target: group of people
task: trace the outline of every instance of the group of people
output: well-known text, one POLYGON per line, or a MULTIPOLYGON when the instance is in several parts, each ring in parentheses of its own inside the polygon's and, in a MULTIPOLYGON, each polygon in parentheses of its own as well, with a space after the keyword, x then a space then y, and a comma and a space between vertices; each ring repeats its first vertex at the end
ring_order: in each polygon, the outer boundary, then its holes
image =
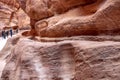
MULTIPOLYGON (((2 38, 6 39, 10 34, 11 38, 12 36, 14 32, 13 32, 12 28, 8 30, 2 30, 1 37, 2 35, 2 38)), ((18 29, 17 28, 16 33, 18 33, 18 29)))

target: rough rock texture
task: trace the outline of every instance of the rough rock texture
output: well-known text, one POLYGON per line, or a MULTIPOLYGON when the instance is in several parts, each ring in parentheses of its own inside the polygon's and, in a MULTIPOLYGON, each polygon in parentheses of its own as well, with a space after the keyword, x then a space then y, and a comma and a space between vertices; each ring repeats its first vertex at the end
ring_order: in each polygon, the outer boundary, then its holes
POLYGON ((16 0, 0 0, 0 2, 4 3, 13 7, 14 7, 18 8, 19 6, 19 5, 16 0))
POLYGON ((83 5, 87 3, 90 3, 96 0, 90 0, 92 1, 86 0, 67 0, 69 1, 65 0, 18 0, 18 2, 19 2, 21 7, 23 8, 30 17, 32 19, 38 20, 52 16, 58 13, 59 15, 59 13, 63 13, 71 8, 81 5, 83 5))
POLYGON ((6 27, 10 27, 17 26, 20 28, 24 28, 30 26, 30 19, 24 11, 20 8, 18 3, 14 0, 0 0, 0 30, 1 30, 6 27))
MULTIPOLYGON (((81 36, 73 37, 79 35, 94 35, 111 34, 109 35, 119 34, 120 28, 120 0, 17 0, 24 11, 29 15, 30 19, 33 32, 33 34, 35 30, 38 35, 42 37, 35 36, 31 36, 25 37, 21 36, 16 38, 11 39, 10 43, 6 45, 6 46, 0 54, 0 59, 6 60, 6 64, 4 69, 2 73, 1 80, 120 80, 120 60, 119 62, 120 56, 120 36, 85 36, 81 36), (64 38, 48 38, 49 37, 62 37, 64 38), (65 37, 66 36, 73 36, 71 37, 65 37), (47 38, 42 38, 46 36, 47 38)), ((29 32, 23 32, 27 34, 29 32)))
POLYGON ((23 0, 18 0, 19 2, 22 6, 26 13, 30 16, 32 29, 36 28, 35 29, 38 35, 44 37, 61 37, 66 36, 85 35, 93 35, 110 34, 108 35, 115 34, 120 34, 119 32, 120 28, 120 0, 81 0, 67 0, 69 1, 63 0, 23 0), (44 26, 40 25, 44 23, 44 22, 46 21, 48 25, 44 26))
POLYGON ((14 37, 16 38, 9 38, 6 44, 0 52, 0 80, 1 80, 1 78, 2 72, 6 64, 6 59, 10 54, 11 49, 13 48, 19 39, 19 37, 14 37))
MULTIPOLYGON (((69 38, 66 38, 67 40, 60 38, 63 41, 59 41, 55 42, 56 41, 50 42, 40 42, 28 39, 22 38, 16 40, 18 41, 13 41, 11 42, 16 42, 14 45, 14 46, 9 54, 11 54, 5 59, 7 59, 7 63, 3 71, 2 75, 1 80, 119 80, 120 78, 120 64, 119 60, 120 54, 120 42, 112 41, 93 41, 81 40, 85 38, 81 38, 81 39, 78 37, 73 37, 69 38)), ((90 37, 88 38, 92 40, 90 37)), ((55 40, 57 39, 52 39, 55 40)))
POLYGON ((17 19, 14 15, 13 17, 10 24, 10 21, 11 13, 15 11, 17 9, 14 7, 12 7, 5 4, 1 2, 0 3, 0 29, 1 29, 6 26, 8 26, 12 25, 10 26, 18 24, 17 23, 17 19))
POLYGON ((15 14, 17 15, 18 23, 19 28, 29 28, 30 24, 30 19, 26 13, 21 9, 19 9, 19 11, 15 14))

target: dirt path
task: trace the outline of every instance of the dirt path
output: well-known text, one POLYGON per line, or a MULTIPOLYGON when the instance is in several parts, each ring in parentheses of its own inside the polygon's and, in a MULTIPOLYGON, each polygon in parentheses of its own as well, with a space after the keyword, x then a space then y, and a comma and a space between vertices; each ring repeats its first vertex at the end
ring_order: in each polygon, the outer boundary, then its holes
MULTIPOLYGON (((2 74, 2 72, 6 63, 6 60, 4 60, 0 58, 0 78, 2 74)), ((2 50, 6 43, 8 39, 7 38, 5 39, 0 38, 0 52, 2 50)))
POLYGON ((5 45, 7 41, 7 37, 6 39, 0 38, 0 52, 5 45))

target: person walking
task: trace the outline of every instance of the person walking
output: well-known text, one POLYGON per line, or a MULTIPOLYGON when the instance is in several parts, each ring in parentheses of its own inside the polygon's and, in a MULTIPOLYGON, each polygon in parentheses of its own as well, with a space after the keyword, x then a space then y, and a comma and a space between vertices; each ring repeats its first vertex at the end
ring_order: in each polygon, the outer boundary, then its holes
POLYGON ((9 35, 9 31, 8 30, 4 33, 6 33, 6 37, 10 36, 9 35))
POLYGON ((16 30, 16 33, 18 33, 18 27, 16 30))
POLYGON ((2 38, 4 38, 4 31, 2 29, 2 38))
POLYGON ((3 29, 2 31, 2 36, 5 40, 6 38, 5 31, 3 29))
POLYGON ((10 35, 12 38, 13 33, 12 28, 10 30, 10 35))

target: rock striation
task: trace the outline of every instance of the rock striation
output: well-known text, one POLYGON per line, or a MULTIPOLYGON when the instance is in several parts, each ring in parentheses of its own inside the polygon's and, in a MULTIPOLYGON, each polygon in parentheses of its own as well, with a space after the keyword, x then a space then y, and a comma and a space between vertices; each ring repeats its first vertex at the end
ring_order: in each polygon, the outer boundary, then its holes
POLYGON ((14 0, 0 0, 0 30, 4 29, 5 28, 6 30, 6 26, 8 28, 9 27, 18 26, 19 28, 23 28, 24 26, 24 28, 29 26, 30 24, 30 19, 24 11, 20 8, 18 3, 14 0))
POLYGON ((11 23, 10 22, 11 13, 15 11, 17 9, 15 7, 11 7, 7 5, 4 3, 0 2, 0 28, 3 29, 3 27, 7 26, 14 25, 17 23, 17 20, 15 16, 12 18, 11 23))
POLYGON ((12 7, 20 8, 19 7, 19 5, 16 0, 0 0, 0 2, 4 3, 12 7))

